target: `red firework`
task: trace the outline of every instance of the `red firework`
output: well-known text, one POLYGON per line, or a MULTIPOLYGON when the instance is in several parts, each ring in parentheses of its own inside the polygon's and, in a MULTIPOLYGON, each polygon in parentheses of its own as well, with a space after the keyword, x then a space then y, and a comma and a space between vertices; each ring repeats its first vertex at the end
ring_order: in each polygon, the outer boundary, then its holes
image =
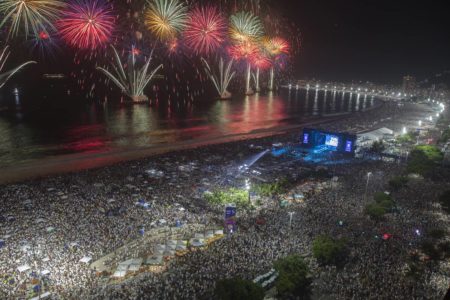
POLYGON ((190 13, 189 20, 184 33, 185 42, 188 47, 192 48, 193 51, 198 54, 209 54, 213 52, 222 45, 226 38, 227 30, 227 21, 216 7, 212 6, 208 6, 204 7, 195 7, 190 13))
POLYGON ((74 47, 82 49, 89 49, 93 50, 100 46, 105 44, 110 38, 114 27, 114 18, 111 7, 102 1, 97 1, 79 0, 68 5, 66 9, 62 13, 62 18, 57 22, 57 26, 62 37, 68 44, 74 47))
POLYGON ((259 54, 259 50, 257 46, 254 43, 250 42, 243 42, 245 43, 241 43, 231 46, 229 49, 229 53, 233 59, 238 60, 244 59, 250 61, 250 62, 254 60, 259 54))
POLYGON ((275 56, 282 54, 288 54, 289 50, 290 50, 289 43, 285 40, 279 37, 275 37, 271 38, 265 38, 263 42, 264 48, 265 46, 266 51, 268 51, 270 55, 275 56))
POLYGON ((251 60, 252 65, 259 69, 264 70, 270 68, 272 64, 270 59, 265 55, 260 52, 259 52, 252 57, 252 62, 251 60))

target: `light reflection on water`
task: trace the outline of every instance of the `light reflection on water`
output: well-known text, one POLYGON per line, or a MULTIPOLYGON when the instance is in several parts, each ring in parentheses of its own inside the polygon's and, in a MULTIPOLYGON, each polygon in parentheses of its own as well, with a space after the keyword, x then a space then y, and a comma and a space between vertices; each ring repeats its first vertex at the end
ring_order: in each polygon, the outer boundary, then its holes
POLYGON ((280 126, 298 124, 330 114, 359 111, 372 107, 377 103, 371 96, 334 92, 294 90, 283 92, 279 95, 270 94, 249 96, 229 101, 217 101, 167 105, 151 106, 146 105, 124 106, 109 104, 94 104, 64 111, 52 111, 46 110, 21 113, 20 119, 15 113, 0 114, 0 166, 8 166, 29 160, 74 153, 99 153, 120 149, 146 147, 188 140, 202 139, 226 135, 249 133, 261 129, 268 129, 280 126))

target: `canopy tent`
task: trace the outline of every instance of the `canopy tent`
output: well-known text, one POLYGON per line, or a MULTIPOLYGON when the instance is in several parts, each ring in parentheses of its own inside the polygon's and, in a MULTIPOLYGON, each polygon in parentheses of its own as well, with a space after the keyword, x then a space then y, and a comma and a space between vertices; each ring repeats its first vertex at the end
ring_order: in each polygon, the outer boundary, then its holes
POLYGON ((166 248, 162 249, 157 249, 153 251, 154 253, 154 254, 158 255, 162 255, 164 253, 165 249, 166 248))
POLYGON ((207 232, 206 230, 205 238, 208 239, 213 238, 214 236, 214 231, 212 230, 208 230, 207 232))
POLYGON ((167 243, 167 245, 177 245, 177 240, 168 240, 167 243))
POLYGON ((81 262, 87 264, 92 260, 92 257, 86 256, 83 257, 83 258, 78 261, 81 262))
POLYGON ((51 272, 47 269, 46 269, 42 271, 41 274, 43 276, 49 275, 50 273, 51 272))
POLYGON ((186 245, 182 244, 180 244, 176 246, 175 250, 178 251, 182 251, 186 250, 187 246, 186 248, 186 245))
POLYGON ((36 297, 31 298, 30 300, 35 300, 46 299, 50 297, 51 295, 51 293, 50 292, 47 292, 43 293, 40 295, 36 297))
POLYGON ((166 245, 162 244, 158 244, 155 246, 155 250, 165 250, 166 249, 166 245))
POLYGON ((26 244, 22 246, 21 247, 21 251, 26 252, 31 248, 31 246, 27 244, 26 244))
POLYGON ((118 270, 117 271, 116 270, 112 276, 113 277, 118 278, 125 277, 126 273, 126 271, 122 271, 118 270))
POLYGON ((384 127, 382 128, 381 128, 363 133, 357 134, 357 138, 360 140, 364 141, 365 140, 373 141, 378 140, 385 138, 385 136, 388 136, 393 135, 394 131, 390 129, 384 127))
POLYGON ((175 255, 175 249, 166 249, 163 254, 163 256, 167 257, 171 257, 175 255))
POLYGON ((194 238, 199 239, 204 239, 205 237, 203 233, 195 233, 194 238))
POLYGON ((190 241, 190 245, 192 245, 194 247, 201 247, 205 245, 204 240, 205 239, 192 238, 190 241))
POLYGON ((215 235, 223 235, 223 230, 221 229, 219 230, 215 230, 215 235))
POLYGON ((21 272, 21 273, 31 269, 29 265, 25 264, 26 265, 22 265, 17 268, 18 271, 21 272))
POLYGON ((128 270, 128 271, 132 272, 136 272, 139 271, 140 267, 142 266, 143 260, 142 258, 138 258, 136 259, 132 259, 129 265, 128 270))
POLYGON ((175 250, 177 245, 175 244, 169 244, 171 245, 167 245, 166 248, 167 251, 175 250))
POLYGON ((162 265, 163 263, 163 256, 161 255, 154 255, 149 257, 148 257, 146 261, 145 262, 146 265, 162 265))

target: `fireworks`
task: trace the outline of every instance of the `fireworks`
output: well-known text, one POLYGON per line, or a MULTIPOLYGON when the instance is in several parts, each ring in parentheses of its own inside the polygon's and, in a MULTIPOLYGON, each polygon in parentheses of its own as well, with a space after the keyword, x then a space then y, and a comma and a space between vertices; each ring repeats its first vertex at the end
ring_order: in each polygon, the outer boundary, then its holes
MULTIPOLYGON (((281 38, 277 37, 271 38, 268 37, 263 40, 263 45, 266 52, 275 60, 282 54, 287 54, 289 51, 289 46, 288 42, 281 38)), ((274 80, 275 72, 273 64, 270 70, 269 81, 268 89, 271 91, 274 89, 274 80)))
POLYGON ((6 62, 10 54, 8 45, 0 52, 0 88, 2 88, 11 77, 28 64, 37 63, 33 61, 28 61, 9 71, 3 72, 3 69, 6 62))
POLYGON ((259 50, 255 43, 249 42, 243 42, 245 43, 241 43, 231 46, 229 49, 229 53, 233 59, 238 60, 244 59, 248 61, 251 61, 255 59, 255 56, 259 54, 259 50))
POLYGON ((116 50, 112 45, 111 47, 114 53, 115 64, 111 64, 115 74, 114 74, 103 68, 97 66, 97 69, 106 75, 111 80, 128 96, 135 102, 139 102, 148 98, 144 94, 144 89, 155 76, 158 70, 162 68, 162 64, 158 66, 149 73, 149 67, 152 59, 152 55, 148 58, 142 68, 136 71, 136 61, 135 56, 138 51, 133 47, 126 66, 126 71, 116 50))
POLYGON ((37 52, 41 58, 47 57, 46 58, 53 57, 57 49, 58 50, 59 50, 55 38, 46 31, 42 30, 31 39, 30 38, 31 52, 37 52))
POLYGON ((47 28, 55 29, 53 23, 56 19, 59 13, 59 11, 64 5, 63 1, 53 0, 0 0, 0 13, 4 16, 0 24, 1 29, 6 23, 11 22, 9 29, 9 36, 13 37, 18 35, 22 27, 26 38, 31 33, 36 35, 47 28))
POLYGON ((74 47, 82 49, 95 49, 104 44, 110 39, 114 26, 114 19, 111 8, 103 2, 97 1, 80 0, 68 5, 67 9, 62 14, 63 18, 57 22, 57 26, 62 37, 68 44, 74 47))
POLYGON ((265 55, 261 53, 256 53, 258 54, 253 55, 251 59, 251 61, 252 65, 256 67, 258 69, 264 70, 269 68, 271 66, 271 62, 269 58, 265 55))
POLYGON ((189 19, 185 31, 185 41, 187 46, 193 49, 194 52, 198 54, 203 54, 207 55, 213 52, 222 45, 226 38, 226 34, 227 24, 225 19, 216 7, 209 6, 205 7, 197 7, 192 10, 189 16, 189 19))
POLYGON ((230 21, 230 35, 233 40, 237 42, 245 42, 254 41, 260 38, 263 34, 263 27, 262 23, 258 17, 249 12, 239 12, 231 16, 230 21))
POLYGON ((149 30, 157 36, 161 40, 169 40, 175 37, 185 26, 187 17, 187 8, 178 0, 154 0, 150 2, 149 1, 150 7, 146 14, 145 23, 149 30))
POLYGON ((282 54, 287 54, 289 51, 289 46, 288 42, 281 38, 277 37, 271 38, 268 37, 264 39, 263 44, 264 47, 267 52, 272 56, 276 56, 282 54))
POLYGON ((231 97, 231 94, 227 90, 228 86, 235 74, 235 72, 230 72, 233 64, 233 59, 228 62, 226 68, 223 58, 220 57, 218 74, 215 74, 205 59, 201 58, 204 65, 205 71, 210 79, 213 83, 221 99, 227 99, 231 97))

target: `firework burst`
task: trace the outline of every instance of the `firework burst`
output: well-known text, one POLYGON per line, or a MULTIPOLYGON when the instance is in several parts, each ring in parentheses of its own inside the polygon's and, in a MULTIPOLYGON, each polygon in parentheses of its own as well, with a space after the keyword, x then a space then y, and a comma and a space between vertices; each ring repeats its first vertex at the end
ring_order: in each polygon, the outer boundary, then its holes
POLYGON ((135 102, 139 102, 148 99, 144 94, 144 89, 152 79, 154 79, 158 70, 162 68, 162 64, 150 71, 149 67, 152 60, 152 55, 148 58, 140 69, 136 69, 136 53, 140 53, 133 47, 127 62, 126 67, 122 63, 118 53, 112 45, 111 47, 114 53, 114 64, 111 65, 115 73, 112 73, 104 68, 98 66, 97 69, 108 77, 118 87, 135 102))
POLYGON ((251 74, 251 70, 252 62, 259 53, 259 49, 255 43, 251 42, 243 42, 238 44, 234 45, 229 49, 229 53, 234 59, 239 60, 245 60, 247 64, 246 72, 245 89, 245 93, 248 95, 253 93, 250 87, 251 74))
POLYGON ((145 16, 145 23, 149 30, 158 37, 161 41, 173 39, 177 34, 179 32, 185 27, 187 18, 187 9, 185 5, 178 0, 153 0, 149 3, 150 7, 145 16))
POLYGON ((256 67, 258 69, 265 70, 271 67, 272 62, 271 61, 264 53, 260 52, 258 52, 251 57, 251 61, 252 65, 256 67))
POLYGON ((217 8, 212 6, 207 6, 205 7, 195 7, 190 13, 185 31, 184 30, 185 41, 186 45, 192 49, 195 53, 207 55, 213 52, 222 45, 226 38, 227 23, 225 19, 217 8))
POLYGON ((238 12, 230 17, 230 35, 231 39, 237 42, 246 42, 258 40, 263 34, 263 27, 262 23, 258 17, 249 12, 238 12))
POLYGON ((255 85, 255 90, 256 92, 260 92, 260 70, 264 70, 270 68, 271 66, 271 62, 269 58, 262 52, 259 52, 253 56, 252 57, 251 64, 256 68, 256 72, 251 74, 253 78, 255 85))
POLYGON ((276 56, 282 54, 287 54, 289 51, 289 43, 283 39, 278 37, 271 38, 269 37, 265 37, 263 41, 263 45, 266 51, 272 56, 276 56))
POLYGON ((54 58, 53 57, 56 51, 60 50, 56 42, 56 39, 50 34, 47 31, 43 30, 36 35, 34 35, 32 39, 30 39, 31 52, 33 53, 37 52, 41 58, 50 57, 54 58))
POLYGON ((36 63, 35 61, 28 61, 9 71, 3 72, 3 69, 8 58, 10 54, 9 48, 7 45, 0 53, 0 88, 2 88, 11 77, 24 67, 29 64, 36 63))
POLYGON ((255 59, 255 57, 259 54, 259 50, 255 43, 249 42, 244 42, 231 46, 229 49, 229 53, 232 58, 236 60, 246 60, 249 62, 255 59))
POLYGON ((22 27, 26 38, 30 34, 38 35, 42 31, 48 28, 55 30, 53 23, 58 17, 60 9, 65 6, 64 2, 57 0, 0 0, 0 13, 4 16, 0 24, 0 29, 6 24, 10 24, 9 29, 9 37, 16 37, 22 29, 22 27))
POLYGON ((229 85, 235 74, 235 72, 230 72, 233 64, 233 60, 231 60, 225 65, 223 58, 220 58, 219 64, 218 73, 213 72, 210 66, 205 59, 201 58, 204 65, 205 71, 212 82, 218 93, 221 99, 227 99, 231 97, 231 95, 227 89, 229 85))
POLYGON ((93 50, 109 41, 114 27, 115 19, 112 13, 111 7, 102 1, 97 1, 80 0, 68 5, 67 9, 62 14, 63 18, 58 21, 57 25, 60 34, 67 44, 80 49, 89 49, 93 50))

